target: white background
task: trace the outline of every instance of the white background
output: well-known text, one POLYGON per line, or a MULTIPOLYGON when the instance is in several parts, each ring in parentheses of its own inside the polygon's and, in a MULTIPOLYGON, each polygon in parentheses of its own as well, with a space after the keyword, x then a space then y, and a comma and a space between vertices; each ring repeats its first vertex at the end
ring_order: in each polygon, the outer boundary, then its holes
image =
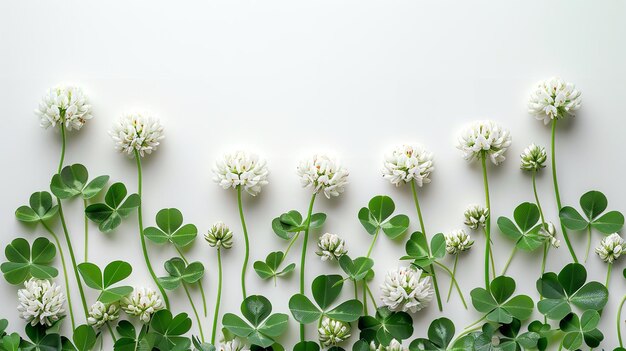
MULTIPOLYGON (((222 153, 240 148, 255 151, 269 161, 270 183, 257 198, 245 197, 245 208, 252 242, 251 263, 287 245, 271 232, 271 219, 290 208, 305 211, 311 193, 300 186, 294 170, 298 160, 320 150, 338 155, 350 172, 350 183, 342 197, 317 201, 315 209, 329 214, 324 230, 344 236, 352 256, 364 255, 370 240, 355 216, 374 194, 388 194, 396 201, 398 211, 412 217, 411 231, 418 227, 408 187, 395 188, 380 177, 383 154, 398 143, 419 143, 434 151, 437 165, 430 184, 420 190, 427 231, 433 233, 462 228, 462 212, 469 203, 484 201, 479 165, 466 163, 454 144, 462 125, 477 119, 491 118, 512 130, 513 143, 502 166, 489 168, 494 221, 500 215, 510 215, 518 203, 532 200, 530 176, 519 170, 519 154, 531 141, 548 146, 549 129, 526 112, 527 97, 537 81, 556 75, 576 83, 583 94, 583 106, 575 119, 561 124, 558 133, 558 161, 563 203, 577 206, 579 195, 593 188, 607 193, 610 209, 625 210, 623 135, 626 125, 622 110, 626 88, 625 3, 617 1, 524 1, 498 2, 470 1, 315 1, 136 2, 32 1, 3 2, 0 6, 0 87, 4 136, 0 141, 2 170, 0 213, 2 247, 20 235, 30 240, 46 234, 39 228, 32 230, 15 221, 13 213, 34 191, 46 189, 58 162, 60 143, 58 130, 42 130, 33 112, 46 89, 58 83, 74 83, 84 88, 93 106, 94 118, 78 133, 70 133, 66 163, 85 163, 93 176, 105 174, 136 188, 134 161, 115 152, 107 132, 119 115, 133 110, 151 111, 163 121, 167 135, 157 153, 145 158, 144 216, 146 226, 153 225, 157 210, 175 206, 204 233, 214 221, 223 220, 236 230, 235 248, 224 255, 226 281, 222 311, 239 312, 239 274, 243 248, 234 190, 225 191, 212 182, 211 166, 222 153)), ((115 232, 104 235, 91 227, 90 260, 101 265, 120 258, 133 264, 132 284, 151 284, 141 253, 134 214, 115 232)), ((297 272, 277 285, 261 281, 250 268, 248 278, 249 292, 268 296, 277 311, 288 312, 287 299, 297 291, 297 272)), ((470 289, 482 285, 483 237, 477 234, 475 247, 462 257, 458 278, 468 300, 470 289)), ((614 267, 610 300, 601 324, 606 337, 603 348, 616 347, 615 311, 625 289, 621 260, 614 267)), ((538 297, 534 285, 540 269, 540 253, 517 255, 509 272, 518 281, 518 291, 538 297)), ((399 264, 408 235, 395 243, 382 236, 374 252, 377 287, 387 270, 399 264)), ((204 281, 211 307, 214 302, 217 276, 215 252, 199 238, 188 255, 208 267, 204 281)), ((10 331, 24 330, 15 308, 17 287, 2 284, 0 315, 10 320, 10 331)), ((82 204, 77 201, 65 205, 74 246, 82 258, 82 204)), ((472 309, 463 310, 455 293, 442 314, 452 318, 459 330, 481 316, 472 309)), ((557 221, 549 167, 539 177, 539 192, 550 221, 557 221)), ((336 265, 321 263, 314 253, 315 232, 309 251, 308 281, 320 273, 341 272, 336 265)), ((433 306, 415 315, 416 337, 425 335, 429 321, 441 315, 433 306)), ((513 245, 494 229, 497 266, 501 269, 513 245)), ((163 275, 162 262, 176 254, 172 249, 148 245, 157 273, 163 275)), ((592 279, 604 281, 606 266, 593 253, 587 264, 592 279)), ((548 270, 559 270, 570 258, 564 246, 549 257, 548 270)), ((174 312, 192 312, 182 290, 171 293, 174 312)), ((292 320, 283 344, 292 345, 297 339, 297 324, 292 320)), ((584 256, 584 234, 570 233, 579 256, 584 256)), ((82 315, 77 289, 73 293, 76 315, 82 315)), ((300 246, 296 245, 287 261, 297 262, 300 246)), ((203 320, 205 333, 210 334, 210 318, 203 320)), ((450 281, 440 272, 442 291, 450 281)), ((351 285, 345 284, 345 299, 352 295, 351 285)), ((601 236, 593 234, 594 247, 601 236)))

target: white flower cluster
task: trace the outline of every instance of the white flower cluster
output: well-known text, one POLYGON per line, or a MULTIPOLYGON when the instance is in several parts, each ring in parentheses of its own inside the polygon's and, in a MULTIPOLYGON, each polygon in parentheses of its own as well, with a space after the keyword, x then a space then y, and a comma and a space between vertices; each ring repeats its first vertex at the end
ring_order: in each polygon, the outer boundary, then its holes
POLYGON ((249 351, 247 350, 245 344, 238 338, 236 338, 226 341, 223 336, 220 341, 220 345, 218 349, 216 350, 221 351, 249 351))
POLYGON ((444 235, 445 236, 446 250, 448 254, 455 255, 463 251, 466 251, 470 249, 474 242, 469 235, 462 228, 461 230, 455 230, 451 232, 444 235))
POLYGON ((547 154, 545 148, 538 146, 533 143, 526 148, 520 156, 521 160, 521 164, 520 169, 528 171, 537 171, 545 167, 545 163, 547 159, 547 154))
POLYGON ((550 243, 554 248, 559 248, 560 246, 560 242, 561 241, 556 238, 556 229, 555 225, 551 222, 547 222, 544 228, 543 226, 540 230, 540 234, 548 239, 550 243))
POLYGON ((233 244, 233 233, 225 223, 219 221, 210 228, 205 236, 205 239, 211 247, 215 247, 219 248, 230 249, 233 244))
POLYGON ((34 111, 40 118, 40 124, 43 128, 54 127, 59 124, 63 123, 68 130, 80 130, 87 120, 92 118, 91 111, 91 105, 88 104, 87 98, 80 88, 71 86, 58 86, 48 90, 45 96, 43 96, 38 108, 34 111))
POLYGON ((487 218, 489 217, 489 209, 482 206, 475 204, 473 204, 468 206, 464 213, 465 221, 464 219, 464 224, 470 228, 470 229, 475 230, 479 227, 485 227, 487 218))
POLYGON ((484 121, 477 121, 468 126, 462 133, 458 140, 457 148, 462 151, 465 159, 469 161, 483 157, 488 157, 496 165, 505 160, 504 154, 507 150, 511 143, 511 136, 508 130, 504 129, 500 125, 493 121, 486 120, 484 121))
POLYGON ((322 191, 327 198, 334 196, 339 196, 344 190, 349 172, 336 160, 326 155, 314 155, 312 158, 301 161, 297 168, 297 173, 301 180, 302 186, 306 188, 312 188, 315 193, 322 191))
POLYGON ((47 280, 41 280, 32 278, 24 283, 24 288, 17 291, 19 303, 17 308, 20 318, 24 319, 33 326, 38 324, 50 326, 57 321, 63 316, 65 311, 63 305, 65 302, 65 296, 58 285, 47 280))
POLYGON ((132 293, 128 296, 123 298, 121 301, 121 307, 127 314, 138 317, 144 323, 148 323, 155 312, 164 308, 163 302, 161 298, 157 293, 157 292, 149 288, 143 287, 139 287, 134 289, 132 293))
POLYGON ((546 125, 552 120, 559 119, 568 116, 574 116, 572 113, 580 108, 582 99, 581 94, 572 83, 566 82, 561 79, 553 77, 538 84, 534 92, 531 94, 528 106, 529 112, 535 115, 538 120, 543 120, 546 125))
POLYGON ((213 180, 224 189, 233 188, 240 186, 250 195, 255 196, 259 194, 262 187, 268 184, 267 178, 269 173, 265 160, 261 159, 255 154, 242 151, 237 151, 233 153, 226 154, 216 162, 216 165, 213 170, 214 176, 213 180))
POLYGON ((156 150, 164 136, 164 129, 159 120, 149 115, 137 113, 132 113, 123 116, 118 122, 114 124, 113 128, 109 133, 115 143, 115 148, 119 151, 131 156, 137 151, 141 157, 156 150))
POLYGON ((380 285, 382 302, 393 311, 409 311, 414 313, 428 306, 434 295, 430 277, 421 278, 422 271, 409 267, 399 267, 389 271, 386 276, 384 283, 380 285))
POLYGON ((338 235, 329 233, 325 233, 319 238, 318 245, 319 250, 315 253, 320 256, 322 261, 331 260, 337 260, 347 253, 347 250, 345 246, 345 240, 341 239, 338 235))
POLYGON ((397 340, 396 339, 392 339, 389 345, 386 347, 380 344, 379 343, 378 348, 373 340, 370 344, 369 350, 372 351, 408 351, 408 349, 403 347, 401 343, 397 340))
POLYGON ((408 183, 415 180, 416 184, 421 187, 426 183, 430 182, 429 175, 434 171, 433 162, 433 155, 421 147, 408 145, 403 145, 395 148, 390 154, 386 155, 384 165, 382 172, 384 178, 388 180, 393 184, 397 186, 403 183, 408 183))
POLYGON ((349 323, 343 322, 329 318, 324 316, 321 323, 320 327, 318 329, 319 339, 321 346, 325 348, 337 345, 351 337, 351 327, 349 323))
POLYGON ((614 233, 603 239, 600 244, 595 250, 595 251, 599 256, 602 260, 608 263, 613 263, 617 259, 626 251, 625 242, 618 233, 614 233))
POLYGON ((96 328, 102 327, 105 323, 119 319, 119 313, 120 309, 118 304, 114 303, 107 306, 100 301, 98 301, 92 305, 89 310, 89 315, 87 320, 88 324, 96 328))

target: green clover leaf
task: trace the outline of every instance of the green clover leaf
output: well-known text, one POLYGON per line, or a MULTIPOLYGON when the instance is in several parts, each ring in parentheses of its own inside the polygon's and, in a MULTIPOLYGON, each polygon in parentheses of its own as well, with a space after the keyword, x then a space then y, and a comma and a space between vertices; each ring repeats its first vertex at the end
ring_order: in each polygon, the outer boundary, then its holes
POLYGON ((198 282, 204 275, 204 267, 201 262, 193 262, 187 265, 181 257, 175 257, 169 260, 164 263, 165 270, 170 274, 166 277, 160 277, 159 281, 165 289, 173 290, 179 287, 181 283, 192 284, 198 282))
POLYGON ((417 231, 410 235, 410 238, 405 245, 405 250, 407 255, 401 258, 404 260, 408 259, 413 260, 413 264, 428 273, 431 265, 438 260, 443 258, 445 255, 445 236, 441 233, 437 233, 431 238, 430 247, 424 234, 418 231, 417 231))
POLYGON ((478 311, 486 314, 486 320, 493 322, 507 324, 511 323, 514 318, 524 321, 530 317, 534 307, 534 303, 532 299, 525 295, 518 295, 511 298, 515 290, 516 286, 515 282, 512 278, 504 276, 499 276, 494 279, 489 286, 489 291, 483 288, 476 288, 472 290, 470 294, 474 308, 478 311))
POLYGON ((394 239, 405 233, 409 225, 409 218, 405 215, 397 215, 391 218, 389 218, 395 210, 395 205, 392 199, 388 196, 376 196, 370 200, 367 207, 363 207, 358 213, 358 219, 369 234, 374 235, 381 229, 389 238, 394 239))
POLYGON ((147 339, 145 337, 147 331, 148 325, 146 324, 143 325, 138 335, 133 324, 126 320, 122 320, 117 324, 116 330, 120 336, 114 344, 114 351, 127 351, 148 350, 149 348, 147 339))
POLYGON ((497 223, 500 230, 503 234, 514 241, 516 248, 527 251, 533 251, 542 246, 547 238, 541 234, 540 211, 535 203, 524 202, 516 207, 514 211, 514 217, 515 223, 510 219, 506 217, 499 217, 497 223))
POLYGON ((87 325, 80 325, 74 330, 72 338, 74 346, 77 351, 88 351, 93 350, 96 344, 96 340, 97 336, 94 330, 91 326, 87 325))
MULTIPOLYGON (((272 228, 276 235, 285 240, 291 240, 296 234, 305 230, 306 228, 306 221, 299 212, 295 210, 291 210, 291 211, 284 213, 278 217, 273 219, 272 224, 272 228)), ((321 228, 327 217, 325 213, 316 213, 311 215, 311 220, 309 225, 310 229, 321 228)))
POLYGON ((168 242, 174 245, 178 248, 182 248, 187 246, 195 240, 198 231, 196 226, 192 224, 183 225, 183 215, 178 209, 172 208, 167 208, 159 211, 156 216, 156 221, 158 228, 154 227, 149 227, 144 230, 144 235, 150 240, 158 244, 162 244, 168 242))
POLYGON ((448 346, 451 342, 455 333, 455 327, 453 322, 447 318, 443 317, 430 322, 431 323, 428 329, 428 338, 419 338, 414 340, 409 346, 410 351, 448 351, 448 346))
POLYGON ((371 271, 374 265, 374 261, 372 259, 365 257, 359 257, 353 260, 347 255, 343 255, 339 260, 339 264, 341 268, 348 276, 348 278, 355 282, 357 282, 367 278, 371 271))
POLYGON ((154 314, 150 323, 150 329, 146 336, 150 344, 159 350, 166 351, 181 351, 188 350, 191 345, 191 340, 183 335, 191 329, 192 322, 186 313, 181 313, 175 316, 168 310, 159 310, 154 314))
POLYGON ((19 238, 14 239, 5 249, 5 255, 8 261, 1 264, 0 269, 3 273, 6 280, 11 284, 16 285, 22 283, 31 277, 39 279, 50 279, 58 276, 58 270, 50 266, 56 254, 56 249, 53 243, 43 237, 39 237, 33 241, 32 249, 27 239, 19 238))
POLYGON ((92 204, 85 209, 85 213, 88 218, 98 224, 100 231, 106 233, 112 231, 120 225, 123 219, 129 216, 131 212, 140 206, 140 198, 138 194, 132 194, 127 197, 127 190, 124 184, 119 182, 112 185, 108 190, 105 196, 105 202, 92 204))
POLYGON ((105 267, 104 274, 98 266, 89 262, 85 262, 78 265, 78 269, 86 285, 101 292, 97 300, 105 304, 109 304, 119 301, 125 296, 131 293, 133 289, 131 286, 125 286, 111 287, 115 284, 130 276, 132 272, 132 266, 126 262, 117 260, 110 263, 105 267))
POLYGON ((359 337, 367 342, 377 341, 384 346, 388 346, 393 339, 400 341, 407 339, 413 334, 413 321, 410 315, 405 312, 393 312, 386 307, 382 307, 377 309, 375 316, 363 316, 359 318, 358 326, 361 331, 359 337))
POLYGON ((88 172, 85 166, 78 164, 74 164, 65 167, 62 169, 60 174, 55 174, 52 178, 50 185, 51 192, 59 199, 68 199, 80 195, 85 200, 95 197, 106 185, 109 180, 109 176, 105 175, 94 178, 91 182, 87 183, 88 179, 88 172))
POLYGON ((25 333, 30 341, 23 339, 20 345, 20 350, 29 351, 54 351, 62 349, 62 341, 61 336, 57 333, 47 333, 45 326, 37 324, 35 327, 30 324, 27 324, 25 328, 25 333))
POLYGON ((29 201, 29 206, 21 206, 16 210, 15 215, 18 221, 29 223, 41 222, 49 220, 55 216, 58 212, 58 205, 53 205, 52 197, 50 193, 44 191, 40 192, 36 192, 31 195, 29 201))
POLYGON ((619 211, 612 211, 602 214, 606 210, 608 203, 606 196, 602 193, 598 191, 589 191, 581 196, 579 203, 582 210, 586 218, 585 218, 576 210, 572 207, 566 206, 562 208, 559 214, 561 220, 566 227, 571 230, 581 231, 586 229, 590 226, 595 229, 604 234, 611 234, 620 230, 624 224, 624 217, 619 211))
POLYGON ((261 279, 265 280, 273 278, 276 284, 276 278, 287 274, 295 269, 295 263, 291 263, 281 270, 279 268, 284 259, 284 253, 280 251, 272 252, 266 256, 265 261, 256 261, 253 266, 253 267, 256 272, 261 279))
POLYGON ((600 319, 600 314, 594 310, 588 310, 582 313, 580 318, 574 313, 570 313, 561 320, 559 324, 560 329, 565 333, 563 340, 563 346, 568 350, 575 350, 580 348, 584 342, 588 347, 595 348, 599 346, 604 337, 601 331, 597 329, 600 319))
POLYGON ((275 338, 281 335, 286 331, 288 324, 288 315, 280 313, 271 314, 272 306, 268 299, 259 295, 253 295, 246 298, 241 305, 241 312, 247 322, 235 314, 229 313, 224 314, 222 321, 223 327, 235 335, 246 339, 249 343, 264 347, 268 347, 275 343, 275 338))

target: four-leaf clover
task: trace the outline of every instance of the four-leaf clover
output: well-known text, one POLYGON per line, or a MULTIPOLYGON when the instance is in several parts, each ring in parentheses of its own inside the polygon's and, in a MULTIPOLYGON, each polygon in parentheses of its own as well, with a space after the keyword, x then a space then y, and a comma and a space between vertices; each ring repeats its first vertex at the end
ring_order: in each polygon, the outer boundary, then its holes
POLYGON ((592 348, 598 347, 604 338, 604 336, 601 331, 597 329, 600 319, 600 314, 594 310, 588 310, 582 313, 580 318, 574 313, 570 313, 560 321, 559 326, 562 331, 566 333, 563 339, 563 346, 568 350, 575 350, 579 349, 584 341, 586 345, 592 348))
POLYGON ((106 233, 111 231, 120 225, 123 219, 129 216, 131 212, 135 210, 140 204, 140 199, 139 195, 134 193, 126 197, 127 193, 126 185, 118 182, 112 185, 108 190, 105 196, 105 202, 92 204, 85 209, 86 216, 91 220, 99 224, 100 231, 106 233))
POLYGON ((22 238, 15 238, 5 249, 5 255, 8 260, 0 265, 0 269, 4 274, 5 279, 11 284, 16 285, 22 283, 31 277, 39 279, 49 279, 58 276, 58 270, 50 265, 56 254, 56 249, 53 243, 43 237, 38 237, 33 243, 32 248, 27 240, 22 238))

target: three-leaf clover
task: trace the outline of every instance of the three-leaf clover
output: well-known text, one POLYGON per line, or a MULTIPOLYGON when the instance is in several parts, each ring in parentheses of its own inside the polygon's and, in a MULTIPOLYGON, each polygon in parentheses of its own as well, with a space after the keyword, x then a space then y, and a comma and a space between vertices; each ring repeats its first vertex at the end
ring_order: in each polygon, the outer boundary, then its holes
POLYGON ((388 346, 394 338, 399 341, 407 339, 413 334, 413 321, 410 315, 405 312, 394 312, 385 307, 378 308, 374 317, 370 316, 363 316, 359 318, 358 326, 361 331, 360 338, 368 342, 377 341, 384 346, 388 346))
POLYGON ((317 321, 326 316, 332 319, 344 322, 353 322, 359 319, 363 310, 363 304, 358 300, 354 299, 346 301, 331 309, 331 307, 340 294, 343 286, 343 281, 341 276, 337 275, 320 275, 314 279, 311 286, 313 297, 317 306, 307 297, 302 294, 297 294, 292 296, 289 302, 289 308, 295 320, 303 324, 308 324, 317 321))
POLYGON ((99 224, 100 231, 106 233, 111 231, 120 225, 123 219, 129 216, 132 211, 139 207, 141 201, 139 195, 134 193, 126 197, 127 193, 126 185, 118 182, 114 184, 108 189, 103 203, 97 203, 89 205, 85 210, 86 216, 91 220, 99 224))
POLYGON ((376 196, 370 200, 367 207, 363 207, 358 213, 358 219, 366 230, 371 235, 375 235, 382 229, 385 234, 392 239, 395 239, 405 233, 409 225, 409 220, 408 216, 402 214, 389 218, 395 210, 395 205, 392 199, 388 196, 379 195, 381 196, 376 196))
POLYGON ((280 313, 271 314, 272 306, 268 299, 259 295, 253 295, 246 298, 241 305, 241 312, 247 322, 235 314, 229 313, 224 314, 222 321, 223 327, 235 335, 247 339, 248 342, 263 347, 268 347, 274 344, 274 339, 284 333, 288 325, 288 315, 280 313))
POLYGON ((264 261, 256 261, 253 266, 256 272, 260 278, 264 280, 274 278, 275 283, 277 277, 282 276, 294 270, 296 265, 292 263, 288 265, 283 269, 279 271, 279 268, 284 259, 284 253, 280 251, 269 253, 264 261))
POLYGON ((29 206, 21 206, 16 210, 15 215, 18 221, 29 223, 42 222, 46 221, 54 217, 58 212, 58 205, 53 205, 53 202, 51 194, 45 191, 40 192, 36 192, 31 195, 29 201, 29 206))
POLYGON ((85 200, 95 197, 106 185, 109 180, 109 176, 105 175, 94 178, 91 182, 88 183, 88 172, 85 166, 81 164, 75 164, 64 167, 59 174, 55 174, 52 178, 50 185, 51 192, 59 199, 68 199, 80 195, 85 200))
POLYGON ((588 310, 582 313, 580 318, 574 313, 570 313, 560 321, 559 326, 562 331, 566 333, 563 338, 563 345, 566 349, 571 350, 579 349, 584 341, 586 345, 592 348, 598 347, 604 336, 601 331, 597 329, 600 319, 600 314, 594 310, 588 310))
POLYGON ((409 351, 458 351, 471 349, 473 344, 473 338, 470 336, 460 337, 451 347, 450 344, 453 339, 455 332, 455 327, 453 322, 449 318, 442 317, 431 322, 427 332, 428 338, 419 338, 414 340, 409 346, 409 351))
POLYGON ((365 257, 359 257, 353 260, 347 255, 343 255, 339 260, 339 264, 342 270, 347 274, 349 279, 355 282, 355 283, 364 279, 372 272, 372 267, 374 266, 374 262, 372 259, 365 257))
POLYGON ((34 240, 31 248, 30 244, 26 239, 20 238, 14 239, 5 249, 5 255, 8 261, 1 264, 0 269, 3 273, 6 280, 11 284, 16 285, 22 283, 31 277, 42 279, 49 279, 58 276, 58 270, 50 266, 56 254, 56 247, 46 238, 40 237, 34 240))
POLYGON ((514 318, 523 321, 527 319, 531 316, 534 306, 533 300, 529 297, 525 295, 518 295, 511 298, 516 288, 516 284, 513 278, 505 276, 498 276, 489 284, 489 291, 483 288, 476 288, 472 290, 470 294, 474 308, 478 311, 486 314, 485 318, 489 321, 504 324, 508 324, 512 322, 514 318))
POLYGON ((498 218, 497 223, 500 230, 506 236, 515 241, 515 248, 527 251, 533 251, 542 246, 547 238, 541 233, 540 211, 535 203, 524 202, 516 207, 514 211, 514 218, 515 224, 511 219, 502 216, 498 218))
POLYGON ((413 233, 405 245, 406 255, 401 259, 410 259, 414 261, 413 264, 426 271, 427 271, 432 264, 445 256, 446 251, 445 236, 441 233, 436 234, 431 238, 430 249, 427 240, 424 234, 418 231, 413 233))
POLYGON ((183 283, 192 284, 197 282, 204 276, 204 265, 200 262, 193 262, 187 265, 181 257, 175 257, 169 260, 164 263, 165 270, 169 273, 169 276, 158 278, 164 289, 173 290, 179 287, 183 283))
MULTIPOLYGON (((282 214, 278 217, 273 219, 272 224, 272 228, 276 235, 283 239, 288 240, 292 239, 296 234, 305 230, 307 225, 306 221, 299 212, 295 210, 290 211, 282 214)), ((311 215, 311 219, 309 225, 310 229, 320 228, 324 223, 327 216, 323 213, 316 213, 311 215)))
POLYGON ((183 335, 191 329, 192 322, 186 313, 181 313, 175 316, 168 310, 160 310, 155 313, 152 318, 148 334, 146 336, 150 345, 159 350, 166 351, 181 351, 188 350, 191 345, 191 340, 183 335))
POLYGON ((27 351, 45 351, 62 350, 62 337, 57 333, 47 333, 46 326, 38 324, 34 326, 28 323, 25 328, 25 333, 29 340, 23 339, 20 345, 20 350, 27 351))
POLYGON ((583 265, 576 263, 570 263, 563 268, 558 275, 552 272, 545 273, 536 283, 537 289, 543 298, 537 305, 539 311, 548 318, 554 320, 560 320, 570 313, 572 309, 571 305, 577 306, 582 310, 602 310, 608 301, 608 290, 604 285, 598 282, 592 281, 585 284, 587 277, 587 272, 583 265))
POLYGON ((156 223, 158 227, 149 227, 144 229, 144 235, 150 240, 158 244, 169 242, 176 246, 178 248, 183 248, 190 244, 195 240, 198 231, 196 226, 192 224, 187 224, 183 225, 183 215, 177 208, 167 208, 159 211, 156 216, 156 223))
POLYGON ((114 351, 128 351, 145 350, 149 349, 147 340, 145 337, 147 330, 148 325, 143 325, 138 334, 134 326, 131 322, 125 320, 121 320, 117 325, 116 329, 120 337, 117 340, 114 344, 114 351))
POLYGON ((132 271, 132 266, 126 262, 117 260, 110 263, 106 266, 103 273, 99 267, 93 263, 85 262, 78 265, 78 269, 86 285, 101 292, 97 300, 105 304, 109 304, 118 301, 133 291, 132 286, 125 286, 111 287, 131 275, 132 271))

